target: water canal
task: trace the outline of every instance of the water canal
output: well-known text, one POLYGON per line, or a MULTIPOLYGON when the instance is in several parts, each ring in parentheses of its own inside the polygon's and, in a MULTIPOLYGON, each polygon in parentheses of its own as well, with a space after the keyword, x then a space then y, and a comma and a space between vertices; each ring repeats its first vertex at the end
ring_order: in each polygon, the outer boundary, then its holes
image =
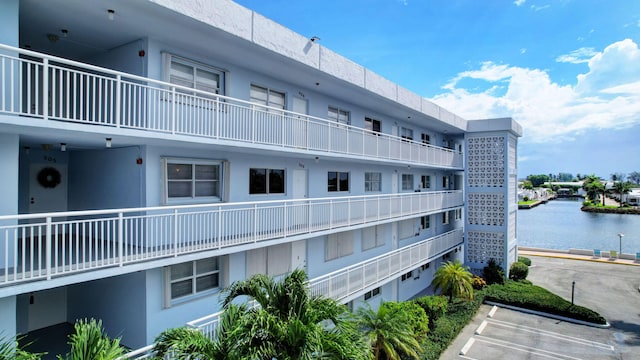
POLYGON ((622 252, 634 254, 640 251, 640 215, 606 214, 590 213, 579 211, 583 200, 558 199, 528 210, 518 210, 518 244, 522 246, 566 250, 570 248, 582 249, 619 250, 619 238, 617 234, 622 233, 622 252))

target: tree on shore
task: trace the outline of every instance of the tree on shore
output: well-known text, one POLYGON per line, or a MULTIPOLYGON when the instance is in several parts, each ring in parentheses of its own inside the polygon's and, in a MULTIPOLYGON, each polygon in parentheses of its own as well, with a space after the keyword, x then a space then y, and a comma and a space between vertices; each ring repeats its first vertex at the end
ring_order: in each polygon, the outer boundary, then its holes
POLYGON ((604 206, 604 197, 606 190, 604 185, 596 175, 593 174, 586 177, 583 184, 582 188, 586 191, 586 195, 587 199, 596 204, 598 203, 600 194, 602 194, 602 203, 604 206))
POLYGON ((640 184, 640 172, 635 171, 630 173, 629 173, 627 177, 629 181, 633 182, 637 185, 640 184))
POLYGON ((617 181, 619 182, 614 183, 613 190, 619 195, 619 199, 620 207, 624 206, 623 205, 623 196, 624 194, 628 194, 631 190, 631 184, 628 182, 617 181))

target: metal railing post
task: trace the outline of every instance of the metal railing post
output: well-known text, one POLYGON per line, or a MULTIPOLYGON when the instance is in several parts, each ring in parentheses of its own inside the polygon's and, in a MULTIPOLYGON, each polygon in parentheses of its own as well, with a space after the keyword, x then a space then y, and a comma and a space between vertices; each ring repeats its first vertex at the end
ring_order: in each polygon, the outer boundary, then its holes
POLYGON ((123 243, 124 239, 123 238, 124 234, 123 227, 123 214, 121 211, 118 215, 118 250, 120 259, 119 264, 120 267, 122 267, 124 262, 124 257, 123 250, 124 248, 123 243))
MULTIPOLYGON (((43 86, 42 93, 43 119, 48 121, 49 113, 49 85, 50 81, 49 74, 49 61, 46 57, 43 60, 43 80, 42 78, 43 86)), ((35 101, 37 102, 37 98, 35 101)))
POLYGON ((179 241, 178 243, 178 228, 179 224, 178 217, 178 210, 176 209, 175 208, 173 213, 174 219, 174 258, 178 256, 179 241))
POLYGON ((116 93, 115 102, 116 100, 115 109, 115 116, 114 120, 118 129, 121 125, 121 118, 120 116, 122 98, 121 100, 122 93, 121 86, 122 86, 121 79, 121 75, 117 74, 119 75, 116 75, 116 93))
POLYGON ((52 271, 51 266, 52 246, 51 241, 52 243, 52 221, 51 217, 46 217, 46 248, 45 252, 46 260, 46 266, 47 280, 50 280, 52 271))

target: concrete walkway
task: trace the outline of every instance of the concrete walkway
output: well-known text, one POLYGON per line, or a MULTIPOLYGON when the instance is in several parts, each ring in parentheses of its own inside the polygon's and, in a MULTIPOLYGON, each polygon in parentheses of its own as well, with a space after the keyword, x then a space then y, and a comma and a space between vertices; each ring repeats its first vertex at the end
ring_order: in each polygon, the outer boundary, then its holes
POLYGON ((574 250, 576 249, 565 250, 545 249, 533 248, 519 247, 518 252, 519 256, 538 256, 552 258, 568 259, 589 261, 606 263, 633 266, 640 266, 640 262, 636 261, 634 255, 626 254, 621 254, 616 259, 609 258, 607 251, 603 251, 603 256, 596 257, 585 253, 592 252, 589 250, 574 250))

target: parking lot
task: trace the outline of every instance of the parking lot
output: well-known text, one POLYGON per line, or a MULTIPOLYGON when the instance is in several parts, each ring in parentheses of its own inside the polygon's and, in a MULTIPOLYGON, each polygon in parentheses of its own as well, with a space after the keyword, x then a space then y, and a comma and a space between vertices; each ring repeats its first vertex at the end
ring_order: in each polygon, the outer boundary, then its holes
POLYGON ((572 281, 577 282, 574 294, 576 304, 586 306, 602 314, 611 324, 611 328, 605 329, 576 324, 501 308, 494 310, 491 306, 483 305, 471 324, 468 325, 440 359, 570 359, 574 360, 589 359, 640 359, 640 345, 640 267, 614 264, 532 256, 533 265, 530 269, 529 279, 534 283, 570 300, 572 281))

